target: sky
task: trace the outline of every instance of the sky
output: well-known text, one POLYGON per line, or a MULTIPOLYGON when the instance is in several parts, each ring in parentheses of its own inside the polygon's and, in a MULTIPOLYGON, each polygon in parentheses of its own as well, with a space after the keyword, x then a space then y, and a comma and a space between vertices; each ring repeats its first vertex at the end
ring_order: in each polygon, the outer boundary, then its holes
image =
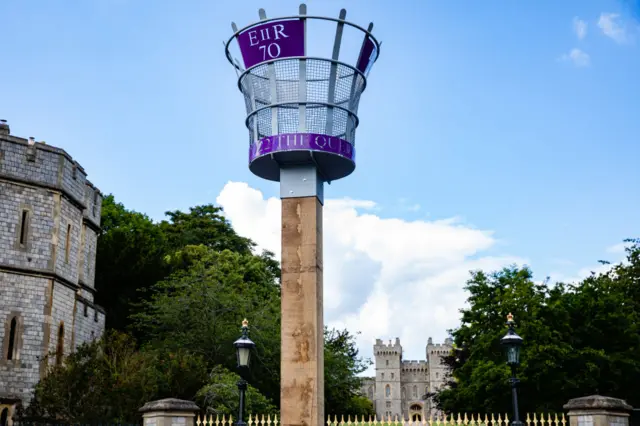
MULTIPOLYGON (((356 331, 362 355, 371 356, 374 338, 401 338, 406 359, 423 359, 428 336, 441 342, 459 322, 459 310, 466 301, 464 286, 471 269, 495 270, 511 264, 530 265, 537 280, 576 280, 599 268, 598 259, 617 261, 623 257, 622 239, 640 236, 640 167, 640 83, 640 3, 616 0, 520 1, 308 0, 308 14, 335 16, 345 6, 348 20, 364 26, 374 21, 374 35, 383 42, 380 57, 372 70, 359 109, 356 173, 325 187, 325 319, 328 325, 356 331)), ((236 231, 279 253, 279 184, 261 180, 248 170, 244 103, 221 43, 231 35, 231 21, 242 27, 257 20, 260 6, 272 17, 296 14, 299 2, 285 0, 237 1, 106 0, 51 2, 30 0, 4 0, 0 5, 0 117, 8 120, 13 134, 62 147, 83 165, 93 183, 129 208, 161 220, 165 212, 211 202, 222 206, 236 231)), ((326 34, 328 47, 334 34, 326 34)))

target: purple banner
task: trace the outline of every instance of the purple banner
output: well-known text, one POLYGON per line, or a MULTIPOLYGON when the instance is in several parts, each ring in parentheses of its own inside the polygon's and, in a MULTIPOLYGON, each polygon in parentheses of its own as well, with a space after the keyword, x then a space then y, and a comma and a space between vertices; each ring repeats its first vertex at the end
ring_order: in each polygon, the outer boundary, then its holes
POLYGON ((275 21, 253 27, 239 34, 237 38, 240 49, 244 62, 246 68, 272 59, 296 56, 304 56, 305 35, 304 26, 304 21, 299 19, 291 20, 275 21))
POLYGON ((269 136, 251 144, 249 154, 249 162, 252 162, 255 158, 272 153, 291 151, 315 151, 333 153, 354 161, 355 161, 355 152, 352 144, 345 140, 336 137, 319 134, 301 133, 292 133, 269 136))
POLYGON ((356 68, 363 73, 367 75, 374 61, 377 54, 377 49, 375 44, 370 37, 366 37, 363 43, 361 50, 359 59, 356 68))

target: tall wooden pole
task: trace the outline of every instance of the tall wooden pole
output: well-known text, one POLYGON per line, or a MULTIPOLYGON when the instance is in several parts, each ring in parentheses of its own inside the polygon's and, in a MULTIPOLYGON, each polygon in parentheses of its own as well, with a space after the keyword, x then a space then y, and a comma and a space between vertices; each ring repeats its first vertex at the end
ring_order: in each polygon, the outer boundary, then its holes
POLYGON ((324 426, 324 358, 323 287, 322 204, 316 196, 282 198, 282 246, 281 353, 281 422, 283 426, 324 426))

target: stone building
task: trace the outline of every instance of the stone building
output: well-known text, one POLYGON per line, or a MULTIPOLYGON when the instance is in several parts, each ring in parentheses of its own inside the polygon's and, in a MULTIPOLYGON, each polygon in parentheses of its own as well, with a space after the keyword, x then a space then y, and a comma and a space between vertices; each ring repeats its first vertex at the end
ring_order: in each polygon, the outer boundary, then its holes
POLYGON ((448 369, 441 362, 442 358, 450 353, 452 346, 452 339, 446 339, 444 344, 433 344, 432 338, 427 339, 426 360, 403 360, 402 348, 398 337, 393 344, 390 340, 388 345, 378 338, 374 346, 375 369, 376 377, 368 377, 363 380, 362 393, 372 401, 378 418, 395 418, 415 420, 427 420, 432 416, 438 415, 434 405, 428 395, 436 392, 446 385, 448 369))
POLYGON ((46 374, 48 364, 58 363, 77 346, 100 336, 104 329, 105 311, 94 303, 95 261, 101 209, 101 193, 87 180, 85 170, 63 150, 29 139, 12 136, 5 120, 0 123, 0 415, 0 423, 10 420, 18 404, 29 404, 35 384, 46 374))

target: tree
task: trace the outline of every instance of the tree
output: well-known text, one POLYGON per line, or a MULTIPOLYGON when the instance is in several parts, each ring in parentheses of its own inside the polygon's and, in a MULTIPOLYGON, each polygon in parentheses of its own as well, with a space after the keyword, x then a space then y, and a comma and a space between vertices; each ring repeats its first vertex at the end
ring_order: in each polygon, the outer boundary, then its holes
MULTIPOLYGON (((101 221, 102 228, 98 241, 95 284, 97 289, 96 302, 106 309, 107 328, 123 331, 128 331, 130 324, 129 315, 139 310, 139 304, 147 297, 146 291, 157 282, 163 279, 176 270, 187 266, 175 261, 166 263, 170 259, 189 245, 203 245, 215 251, 230 250, 250 256, 255 245, 250 239, 239 236, 223 216, 221 208, 210 205, 191 207, 188 213, 177 210, 165 213, 170 219, 156 224, 146 215, 126 209, 122 204, 115 201, 113 194, 103 198, 101 221)), ((259 256, 271 273, 279 277, 279 266, 272 253, 265 251, 259 256)), ((144 340, 144 336, 136 335, 137 339, 144 340)))
POLYGON ((149 286, 165 277, 168 270, 163 259, 168 248, 166 239, 162 231, 146 215, 126 209, 122 204, 115 201, 113 194, 102 199, 101 232, 98 239, 96 262, 95 286, 97 291, 95 301, 106 310, 106 328, 125 331, 129 323, 128 319, 132 304, 139 302, 141 294, 138 290, 149 286))
POLYGON ((357 375, 365 371, 372 362, 361 358, 355 342, 355 337, 346 330, 329 330, 325 328, 324 338, 325 342, 324 352, 325 408, 326 415, 374 415, 372 402, 360 395, 361 379, 357 375))
POLYGON ((206 360, 210 368, 218 364, 230 370, 235 368, 236 356, 232 343, 239 337, 241 321, 246 317, 250 322, 251 337, 256 344, 249 381, 271 400, 277 401, 279 397, 280 323, 280 293, 277 281, 261 257, 250 254, 243 254, 226 250, 221 252, 202 246, 189 246, 177 253, 171 260, 187 266, 152 287, 149 299, 144 302, 140 311, 132 317, 136 329, 147 338, 146 347, 183 348, 200 355, 206 360))
POLYGON ((640 402, 635 390, 635 384, 640 378, 640 363, 635 355, 640 348, 640 249, 637 241, 627 250, 627 261, 602 274, 593 274, 579 283, 566 285, 561 283, 552 286, 534 283, 530 269, 512 267, 490 274, 479 271, 473 272, 466 288, 469 292, 469 307, 462 310, 462 324, 452 332, 456 348, 444 362, 452 368, 450 388, 439 393, 435 399, 441 409, 450 412, 505 412, 511 409, 508 379, 510 373, 505 363, 499 340, 505 332, 504 320, 508 312, 514 313, 518 332, 525 340, 517 373, 520 380, 521 408, 523 412, 542 411, 559 412, 569 399, 595 393, 601 393, 626 399, 632 404, 640 402))
POLYGON ((229 250, 244 254, 250 254, 255 245, 250 239, 239 236, 222 214, 222 208, 209 204, 190 208, 188 214, 177 210, 164 213, 169 217, 169 221, 162 221, 159 226, 167 237, 170 247, 175 251, 189 245, 204 245, 217 251, 229 250))
MULTIPOLYGON (((231 415, 236 416, 239 409, 239 391, 237 386, 240 376, 220 366, 215 366, 210 375, 209 383, 200 390, 197 396, 198 405, 208 414, 215 415, 231 415)), ((277 410, 271 401, 260 393, 256 388, 249 384, 246 391, 245 410, 246 413, 256 415, 272 415, 277 414, 277 410)))
POLYGON ((34 399, 23 414, 23 419, 39 422, 55 421, 59 423, 137 423, 139 419, 138 409, 148 401, 169 397, 192 399, 203 385, 206 369, 202 358, 183 350, 171 352, 157 350, 141 352, 137 350, 135 341, 128 335, 111 331, 100 340, 81 346, 65 360, 63 365, 50 367, 47 375, 36 385, 34 399))

